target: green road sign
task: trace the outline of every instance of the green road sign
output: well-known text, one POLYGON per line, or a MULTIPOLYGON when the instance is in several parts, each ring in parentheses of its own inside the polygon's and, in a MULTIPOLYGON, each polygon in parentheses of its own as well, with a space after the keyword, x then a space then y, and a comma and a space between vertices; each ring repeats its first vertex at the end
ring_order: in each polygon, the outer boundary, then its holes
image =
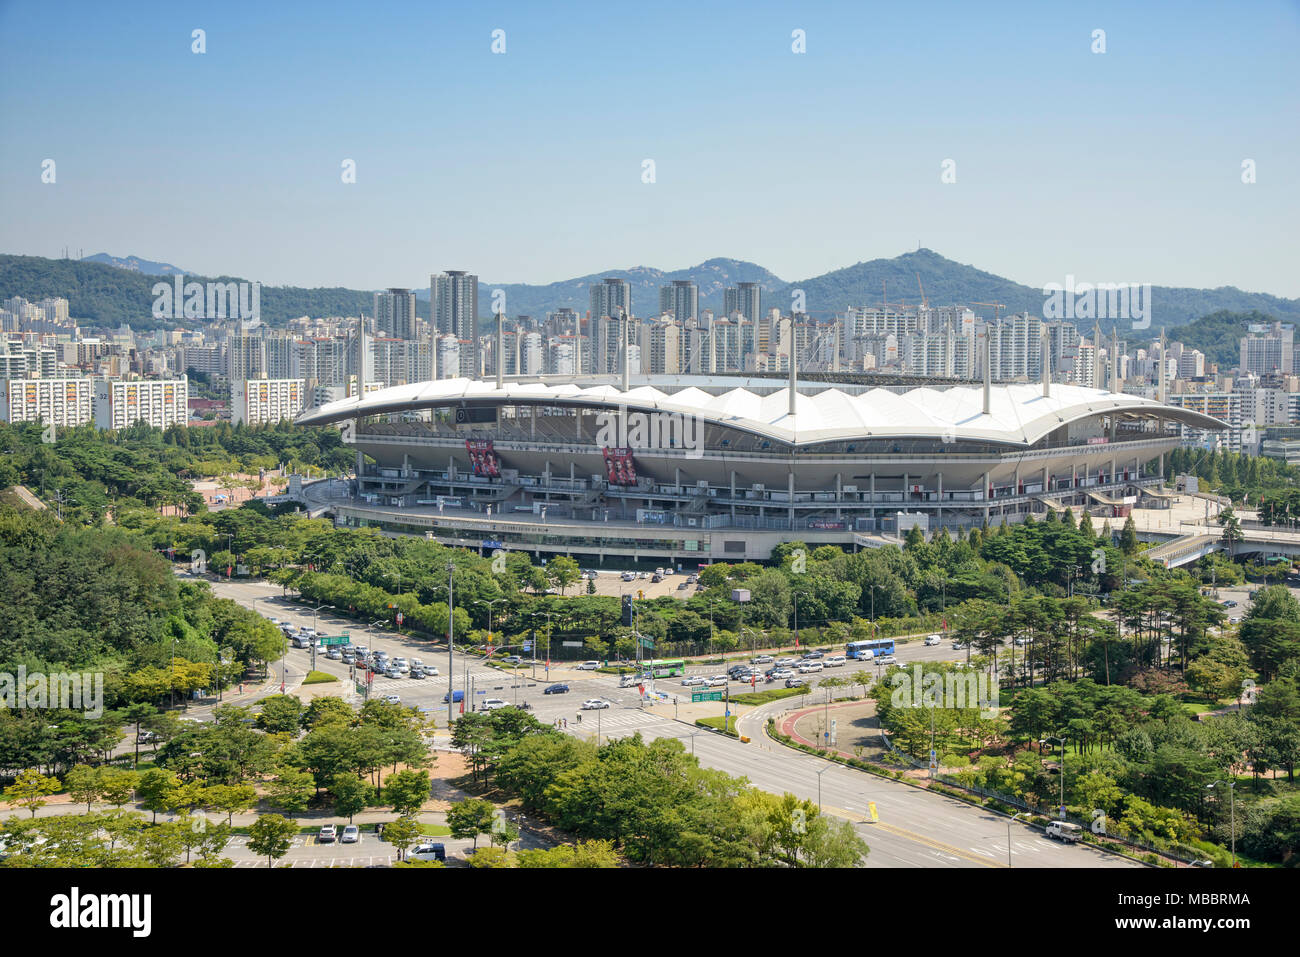
POLYGON ((723 693, 719 691, 717 692, 693 692, 691 697, 692 703, 696 703, 708 701, 719 701, 723 700, 723 693))
POLYGON ((325 636, 320 639, 320 645, 325 646, 346 645, 349 641, 348 635, 341 635, 339 636, 325 636))

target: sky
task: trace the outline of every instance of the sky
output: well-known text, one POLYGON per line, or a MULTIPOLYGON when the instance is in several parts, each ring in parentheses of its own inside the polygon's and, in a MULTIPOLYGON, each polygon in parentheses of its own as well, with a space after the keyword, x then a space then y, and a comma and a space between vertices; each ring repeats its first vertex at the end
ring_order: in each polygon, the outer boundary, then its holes
POLYGON ((754 261, 789 281, 923 247, 1028 285, 1075 280, 1218 287, 1300 297, 1296 217, 1300 207, 1300 4, 1295 0, 1099 4, 923 2, 382 3, 65 3, 0 0, 0 252, 53 256, 108 252, 170 262, 197 274, 231 274, 269 284, 354 287, 427 286, 430 272, 465 268, 489 282, 551 282, 620 267, 683 268, 719 256, 754 261), (355 163, 355 182, 344 182, 344 162, 355 163), (1243 182, 1244 162, 1253 161, 1254 183, 1243 182))

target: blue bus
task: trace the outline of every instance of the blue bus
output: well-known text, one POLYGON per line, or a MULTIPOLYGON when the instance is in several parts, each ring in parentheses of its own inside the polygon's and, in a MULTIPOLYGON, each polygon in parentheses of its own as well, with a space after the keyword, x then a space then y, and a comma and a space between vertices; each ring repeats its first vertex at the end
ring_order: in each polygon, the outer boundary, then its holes
POLYGON ((848 642, 846 646, 846 656, 851 659, 857 659, 876 658, 887 655, 893 655, 895 651, 895 643, 893 638, 878 638, 866 640, 848 642))

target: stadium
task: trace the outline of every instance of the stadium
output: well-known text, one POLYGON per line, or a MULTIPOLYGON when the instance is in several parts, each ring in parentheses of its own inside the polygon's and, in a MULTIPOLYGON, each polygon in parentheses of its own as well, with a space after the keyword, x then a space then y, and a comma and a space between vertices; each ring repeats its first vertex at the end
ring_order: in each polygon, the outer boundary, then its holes
POLYGON ((798 381, 795 373, 787 377, 629 375, 615 376, 456 378, 383 388, 315 408, 296 419, 303 426, 343 423, 344 438, 357 452, 356 476, 342 497, 313 500, 313 514, 332 514, 337 525, 417 535, 481 550, 526 550, 537 555, 568 554, 585 563, 663 561, 686 567, 717 561, 764 560, 782 540, 858 547, 878 545, 918 525, 926 532, 1011 522, 1051 509, 1082 505, 1096 516, 1123 517, 1132 506, 1161 507, 1170 501, 1163 474, 1164 454, 1179 444, 1178 426, 1221 430, 1218 419, 1137 396, 1061 384, 930 383, 798 381))

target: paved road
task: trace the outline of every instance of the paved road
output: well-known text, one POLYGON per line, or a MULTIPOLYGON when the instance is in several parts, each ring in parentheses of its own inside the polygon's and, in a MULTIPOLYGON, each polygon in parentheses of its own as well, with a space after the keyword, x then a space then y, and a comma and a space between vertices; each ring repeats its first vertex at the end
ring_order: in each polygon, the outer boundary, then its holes
MULTIPOLYGON (((776 794, 789 791, 805 799, 817 800, 819 769, 823 808, 852 822, 871 848, 869 867, 1007 867, 1007 819, 947 797, 829 763, 768 741, 761 730, 766 718, 790 707, 790 701, 777 702, 754 709, 741 719, 741 732, 751 738, 751 744, 700 730, 674 716, 673 704, 640 707, 636 689, 619 689, 613 676, 553 668, 551 678, 565 680, 572 690, 566 695, 542 695, 544 669, 538 668, 539 680, 512 677, 457 655, 456 688, 463 688, 467 671, 479 698, 492 696, 529 702, 539 720, 567 719, 569 734, 606 739, 640 732, 644 738, 674 737, 693 749, 701 764, 747 778, 756 786, 776 794), (600 696, 613 702, 610 710, 579 712, 582 699, 600 696), (880 823, 865 824, 867 800, 876 802, 880 823)), ((1047 840, 1038 832, 1015 823, 1010 834, 1012 866, 1071 867, 1135 867, 1132 862, 1082 846, 1067 846, 1047 840)), ((311 624, 312 615, 295 603, 279 600, 279 587, 251 582, 217 582, 214 590, 270 617, 311 624)), ((445 718, 446 675, 423 680, 377 678, 372 693, 397 693, 405 704, 430 708, 436 718, 445 718)), ((424 643, 385 631, 347 627, 355 642, 435 663, 445 672, 445 654, 434 660, 424 643)), ((898 646, 900 664, 915 660, 957 660, 961 655, 947 642, 929 649, 918 642, 898 646)), ((294 649, 287 658, 290 675, 308 664, 308 651, 294 649)), ((658 679, 657 689, 689 699, 679 680, 658 679)), ((317 627, 329 633, 344 630, 344 621, 318 618, 317 627)), ((317 667, 347 677, 347 667, 318 657, 317 667)), ((716 673, 718 666, 692 666, 692 673, 716 673)), ((857 670, 851 665, 812 678, 857 670)))

